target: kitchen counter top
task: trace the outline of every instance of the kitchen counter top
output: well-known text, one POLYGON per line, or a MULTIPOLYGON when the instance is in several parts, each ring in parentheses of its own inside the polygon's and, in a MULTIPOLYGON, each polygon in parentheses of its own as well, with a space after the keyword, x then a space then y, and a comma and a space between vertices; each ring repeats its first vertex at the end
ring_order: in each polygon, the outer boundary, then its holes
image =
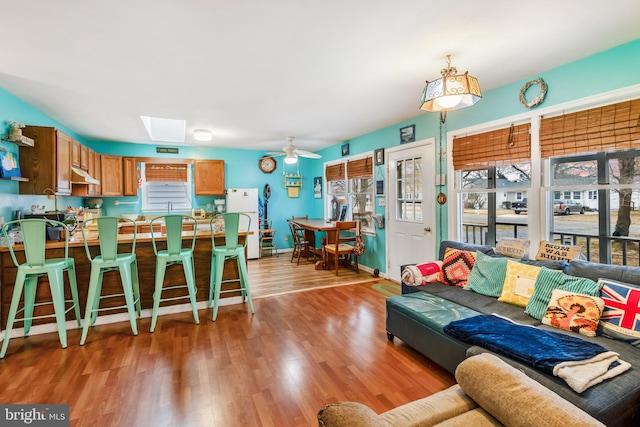
MULTIPOLYGON (((137 233, 135 251, 137 256, 142 309, 152 308, 155 277, 155 267, 156 259, 152 244, 152 233, 141 233, 137 233)), ((208 300, 212 252, 211 233, 207 225, 207 230, 197 230, 194 255, 197 295, 198 302, 208 300)), ((91 266, 85 250, 82 233, 76 232, 69 240, 69 256, 75 260, 78 289, 81 311, 84 311, 87 295, 91 266)), ((17 272, 10 255, 8 247, 0 247, 0 328, 4 328, 17 272)), ((105 272, 103 279, 103 294, 122 294, 122 287, 118 272, 105 272)), ((236 289, 238 284, 232 282, 240 277, 236 261, 230 261, 225 264, 223 280, 231 280, 231 283, 223 283, 223 290, 236 289)), ((185 284, 185 278, 180 264, 167 268, 165 282, 177 285, 185 284)), ((46 248, 48 257, 64 257, 64 242, 48 242, 46 248)), ((123 252, 131 251, 133 234, 118 234, 119 250, 123 252)), ((87 235, 91 256, 98 255, 99 243, 96 230, 87 235)), ((42 283, 38 288, 38 301, 46 301, 51 299, 48 285, 42 283)), ((113 307, 124 303, 119 297, 103 300, 100 307, 113 307)), ((161 233, 153 233, 154 237, 162 249, 166 244, 166 236, 161 233)), ((21 245, 15 245, 14 249, 19 262, 24 262, 24 253, 21 245)), ((183 231, 183 246, 190 245, 193 231, 183 231)), ((214 234, 216 245, 224 245, 224 232, 214 234)), ((52 319, 37 319, 33 324, 49 323, 56 322, 52 319)), ((49 314, 52 310, 51 306, 41 306, 42 314, 49 314)), ((222 293, 224 298, 239 296, 239 292, 222 293)), ((189 300, 168 301, 165 305, 182 304, 189 300)), ((166 296, 163 291, 163 297, 177 296, 170 290, 166 296)), ((241 243, 247 233, 240 233, 241 243)), ((73 319, 70 311, 66 320, 73 319)), ((46 282, 46 276, 38 280, 46 282)), ((112 311, 117 313, 125 309, 112 311)))

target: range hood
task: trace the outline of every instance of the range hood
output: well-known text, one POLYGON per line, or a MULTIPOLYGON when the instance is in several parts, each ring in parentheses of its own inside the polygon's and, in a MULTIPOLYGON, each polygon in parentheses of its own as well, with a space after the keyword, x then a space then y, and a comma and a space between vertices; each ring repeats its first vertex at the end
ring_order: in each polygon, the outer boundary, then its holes
POLYGON ((100 184, 100 181, 92 177, 85 171, 81 169, 75 167, 71 167, 72 175, 71 180, 72 184, 100 184))

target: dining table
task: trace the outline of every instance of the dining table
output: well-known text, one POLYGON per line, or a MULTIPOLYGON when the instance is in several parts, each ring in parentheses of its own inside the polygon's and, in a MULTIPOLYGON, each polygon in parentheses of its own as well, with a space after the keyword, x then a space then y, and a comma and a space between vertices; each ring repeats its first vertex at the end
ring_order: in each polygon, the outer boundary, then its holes
POLYGON ((324 269, 326 267, 323 256, 322 246, 317 247, 317 241, 322 242, 322 237, 318 240, 317 235, 319 233, 325 232, 329 236, 331 232, 336 230, 336 221, 329 221, 325 219, 296 219, 291 221, 305 230, 305 240, 309 242, 310 246, 314 251, 316 255, 320 257, 321 260, 316 262, 316 269, 320 268, 324 269))

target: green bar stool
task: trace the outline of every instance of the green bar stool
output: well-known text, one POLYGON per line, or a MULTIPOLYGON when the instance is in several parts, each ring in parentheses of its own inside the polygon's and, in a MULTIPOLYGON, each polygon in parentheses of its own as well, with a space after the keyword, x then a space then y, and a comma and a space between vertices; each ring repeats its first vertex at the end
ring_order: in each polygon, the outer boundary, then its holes
POLYGON ((8 222, 2 228, 2 232, 9 248, 12 259, 17 268, 17 272, 13 294, 9 310, 2 348, 0 352, 0 358, 4 358, 9 342, 12 328, 15 321, 24 321, 24 336, 27 337, 34 319, 55 317, 60 341, 63 348, 67 348, 66 319, 66 313, 74 309, 78 327, 82 327, 78 298, 74 259, 68 257, 69 230, 62 222, 45 219, 27 219, 8 222), (47 227, 56 227, 64 230, 64 258, 47 258, 45 249, 46 241, 47 227), (9 240, 8 230, 14 227, 19 227, 22 234, 24 252, 26 261, 20 265, 17 259, 13 243, 9 240), (52 302, 35 303, 38 280, 40 276, 47 276, 51 294, 52 302), (48 315, 34 316, 34 308, 38 306, 52 304, 54 308, 54 314, 48 315), (64 282, 64 272, 67 272, 72 300, 65 300, 64 282), (24 289, 24 301, 23 308, 18 308, 24 289), (16 315, 23 311, 23 317, 16 320, 16 315), (68 303, 72 305, 66 309, 68 303))
POLYGON ((214 223, 220 219, 216 216, 210 220, 210 224, 212 241, 212 259, 210 280, 209 301, 209 307, 213 307, 213 311, 212 320, 215 321, 217 317, 220 294, 228 292, 236 292, 240 291, 242 296, 242 302, 248 301, 251 313, 254 314, 254 308, 252 302, 248 277, 246 256, 245 251, 249 233, 251 219, 249 215, 242 213, 227 213, 222 215, 224 220, 225 246, 216 246, 215 242, 214 223), (222 281, 225 259, 236 259, 238 264, 239 279, 228 280, 222 281), (240 288, 221 291, 222 283, 232 282, 235 281, 240 281, 240 288), (239 232, 246 233, 243 245, 239 243, 239 232), (240 231, 240 223, 242 222, 242 228, 240 231))
POLYGON ((160 216, 153 219, 150 223, 151 230, 154 230, 154 225, 163 225, 162 229, 166 229, 166 249, 158 250, 156 233, 152 232, 153 249, 156 256, 156 269, 155 290, 153 296, 153 306, 151 327, 150 332, 154 332, 157 320, 157 314, 160 302, 182 299, 189 297, 195 322, 199 325, 199 318, 197 309, 196 298, 195 271, 193 254, 196 238, 197 223, 194 217, 190 216, 177 214, 160 216), (167 266, 181 263, 186 279, 186 285, 163 286, 165 273, 167 266), (191 247, 183 248, 182 237, 183 221, 186 219, 193 222, 193 234, 191 238, 191 247), (177 289, 185 287, 189 290, 187 295, 165 298, 160 297, 163 290, 177 289))
POLYGON ((137 228, 136 222, 128 218, 108 217, 95 218, 85 221, 81 227, 87 257, 91 264, 91 271, 85 313, 84 323, 80 345, 84 345, 88 334, 89 326, 95 324, 99 312, 127 308, 131 326, 134 335, 138 335, 136 314, 139 319, 141 315, 137 261, 135 252, 137 228), (122 285, 123 293, 100 296, 101 292, 104 272, 119 270, 122 285), (133 238, 131 252, 118 253, 118 230, 120 221, 129 222, 133 227, 133 238), (88 229, 97 226, 97 236, 99 240, 99 254, 92 258, 87 236, 89 233, 88 229), (122 297, 123 295, 125 299, 125 305, 100 308, 100 300, 122 297))

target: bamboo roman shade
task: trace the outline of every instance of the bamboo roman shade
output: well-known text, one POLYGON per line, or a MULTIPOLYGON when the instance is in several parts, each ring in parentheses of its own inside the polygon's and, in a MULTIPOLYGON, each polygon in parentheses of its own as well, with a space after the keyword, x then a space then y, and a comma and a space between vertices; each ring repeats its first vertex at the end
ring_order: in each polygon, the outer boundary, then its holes
POLYGON ((462 137, 454 138, 452 155, 454 170, 469 169, 528 161, 531 155, 530 123, 520 125, 512 125, 511 127, 462 137))
POLYGON ((560 116, 542 119, 540 131, 540 145, 542 157, 547 157, 628 149, 640 147, 640 99, 582 111, 560 116))
POLYGON ((372 161, 372 157, 368 157, 366 158, 347 162, 347 178, 350 179, 354 178, 371 177, 373 174, 372 161))
POLYGON ((325 176, 327 181, 331 181, 344 180, 345 178, 345 163, 335 164, 336 165, 327 166, 325 170, 325 176))
POLYGON ((161 164, 147 163, 145 166, 145 178, 147 182, 187 182, 187 177, 188 165, 184 164, 161 164))

